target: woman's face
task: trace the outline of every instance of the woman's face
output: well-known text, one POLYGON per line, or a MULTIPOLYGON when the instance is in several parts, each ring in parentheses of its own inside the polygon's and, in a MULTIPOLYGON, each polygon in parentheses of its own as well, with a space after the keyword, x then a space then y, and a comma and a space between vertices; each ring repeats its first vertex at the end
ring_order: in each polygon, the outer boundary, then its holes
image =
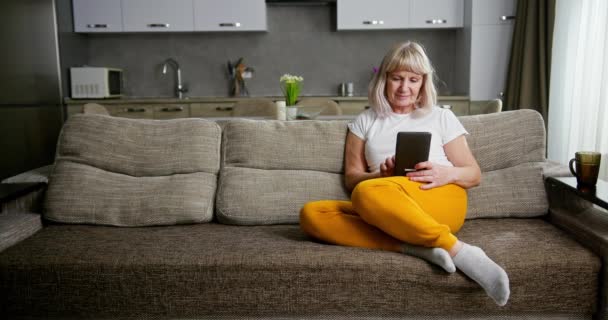
POLYGON ((423 75, 422 75, 407 71, 394 71, 387 74, 386 95, 387 99, 394 112, 405 111, 411 111, 410 108, 414 108, 420 90, 423 84, 423 75))

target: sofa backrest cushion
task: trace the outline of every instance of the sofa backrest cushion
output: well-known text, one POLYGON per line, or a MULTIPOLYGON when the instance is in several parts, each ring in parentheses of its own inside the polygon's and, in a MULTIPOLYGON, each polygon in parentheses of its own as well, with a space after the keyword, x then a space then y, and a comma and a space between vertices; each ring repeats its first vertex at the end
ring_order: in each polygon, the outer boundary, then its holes
POLYGON ((532 217, 544 215, 549 211, 544 183, 543 171, 547 164, 545 156, 546 144, 544 121, 539 113, 533 110, 521 110, 471 116, 460 117, 460 120, 469 133, 467 141, 482 170, 482 180, 480 185, 467 190, 469 201, 467 219, 480 218, 515 217, 532 217))
POLYGON ((217 176, 219 169, 221 129, 213 122, 198 119, 156 120, 138 120, 87 114, 73 116, 65 123, 59 138, 54 169, 50 177, 45 203, 44 218, 57 222, 128 226, 168 225, 182 223, 197 223, 210 221, 213 215, 217 176))
MULTIPOLYGON (((216 202, 216 216, 221 223, 253 225, 258 224, 299 223, 299 209, 308 201, 328 199, 347 200, 350 193, 344 188, 343 173, 344 147, 348 121, 295 121, 291 122, 232 120, 225 124, 223 135, 223 157, 216 202)), ((545 163, 545 134, 543 120, 539 113, 531 110, 518 110, 485 115, 467 116, 459 118, 469 133, 466 138, 482 170, 482 184, 468 190, 468 219, 492 217, 532 217, 546 214, 548 208, 543 183, 543 167, 545 163)))
POLYGON ((300 209, 306 202, 325 199, 349 199, 349 192, 344 188, 343 173, 343 161, 344 147, 347 130, 347 121, 270 121, 232 120, 225 124, 222 138, 223 156, 216 202, 216 214, 219 221, 228 224, 256 225, 261 224, 298 223, 300 209))

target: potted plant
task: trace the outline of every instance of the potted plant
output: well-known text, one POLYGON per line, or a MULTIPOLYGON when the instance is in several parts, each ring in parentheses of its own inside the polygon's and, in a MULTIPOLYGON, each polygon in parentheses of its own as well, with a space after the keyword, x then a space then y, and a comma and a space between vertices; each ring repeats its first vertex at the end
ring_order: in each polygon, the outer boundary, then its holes
POLYGON ((298 97, 300 93, 303 80, 303 77, 288 74, 284 74, 280 79, 281 89, 284 95, 285 99, 286 107, 287 107, 286 112, 287 120, 295 120, 297 116, 297 108, 295 107, 298 97))

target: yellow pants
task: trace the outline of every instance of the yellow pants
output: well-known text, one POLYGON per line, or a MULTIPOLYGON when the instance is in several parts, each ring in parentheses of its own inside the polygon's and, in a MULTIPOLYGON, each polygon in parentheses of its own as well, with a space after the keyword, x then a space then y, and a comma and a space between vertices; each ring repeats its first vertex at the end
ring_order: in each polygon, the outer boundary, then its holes
POLYGON ((429 247, 438 247, 448 250, 458 241, 454 234, 462 227, 466 215, 467 201, 466 191, 461 187, 451 184, 427 190, 420 190, 421 183, 410 181, 408 177, 398 176, 361 181, 352 192, 351 201, 328 200, 309 202, 300 211, 300 225, 303 231, 314 238, 333 244, 396 251, 400 251, 403 243, 429 247))

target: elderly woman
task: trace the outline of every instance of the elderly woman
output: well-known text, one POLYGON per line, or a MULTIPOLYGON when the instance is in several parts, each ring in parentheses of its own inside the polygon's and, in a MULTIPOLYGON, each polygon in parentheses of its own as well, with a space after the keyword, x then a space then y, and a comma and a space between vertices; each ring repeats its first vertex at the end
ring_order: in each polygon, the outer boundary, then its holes
POLYGON ((333 244, 388 250, 416 256, 436 264, 451 274, 457 268, 478 283, 497 304, 503 307, 507 302, 510 294, 508 277, 505 271, 488 257, 480 248, 461 242, 455 235, 465 221, 467 202, 466 189, 480 184, 480 169, 468 146, 465 136, 467 132, 452 112, 436 106, 436 91, 433 81, 434 70, 423 48, 413 41, 395 45, 386 55, 369 88, 369 98, 372 108, 359 115, 349 126, 345 149, 345 179, 347 188, 352 190, 351 201, 324 200, 307 203, 301 210, 300 223, 304 232, 320 240, 333 244), (406 173, 394 172, 396 135, 401 131, 427 131, 432 135, 428 161, 418 163, 415 167, 416 171, 406 173))

